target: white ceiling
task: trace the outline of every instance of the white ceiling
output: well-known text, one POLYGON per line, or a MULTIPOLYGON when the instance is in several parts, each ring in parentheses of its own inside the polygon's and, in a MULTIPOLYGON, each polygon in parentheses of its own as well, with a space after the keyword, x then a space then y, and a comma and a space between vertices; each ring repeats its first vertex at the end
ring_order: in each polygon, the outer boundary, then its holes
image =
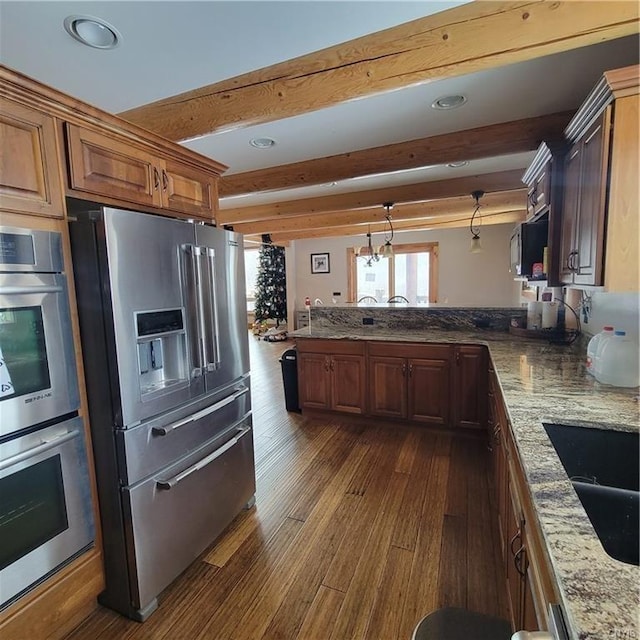
MULTIPOLYGON (((166 2, 0 2, 0 56, 4 64, 74 96, 114 113, 304 54, 464 3, 460 2, 386 1, 236 1, 166 2), (123 35, 121 46, 109 51, 87 48, 69 37, 62 28, 64 18, 75 13, 98 16, 113 24, 123 35)), ((638 37, 630 37, 548 57, 357 100, 296 117, 212 135, 184 143, 189 147, 228 165, 231 174, 327 156, 501 122, 577 108, 604 70, 638 63, 638 37), (436 97, 462 92, 469 102, 456 110, 440 113, 429 107, 436 97), (266 151, 248 145, 249 139, 266 136, 275 139, 278 145, 266 151)), ((477 160, 462 168, 434 167, 319 186, 226 199, 221 207, 243 206, 454 177, 527 166, 532 153, 477 160)))

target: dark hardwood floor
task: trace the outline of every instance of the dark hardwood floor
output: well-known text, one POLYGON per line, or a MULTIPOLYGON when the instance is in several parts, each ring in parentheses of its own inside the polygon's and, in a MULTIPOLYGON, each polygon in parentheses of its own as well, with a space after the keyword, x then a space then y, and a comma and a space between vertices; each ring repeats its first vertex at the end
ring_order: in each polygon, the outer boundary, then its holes
POLYGON ((425 428, 350 422, 339 418, 311 419, 285 411, 279 357, 292 343, 267 343, 250 336, 257 486, 255 509, 241 513, 223 535, 161 595, 159 608, 144 625, 133 622, 103 608, 96 610, 66 640, 157 639, 230 640, 279 639, 286 640, 409 639, 418 620, 441 606, 458 606, 507 618, 504 586, 497 572, 495 514, 490 506, 486 447, 477 440, 431 432, 425 428))

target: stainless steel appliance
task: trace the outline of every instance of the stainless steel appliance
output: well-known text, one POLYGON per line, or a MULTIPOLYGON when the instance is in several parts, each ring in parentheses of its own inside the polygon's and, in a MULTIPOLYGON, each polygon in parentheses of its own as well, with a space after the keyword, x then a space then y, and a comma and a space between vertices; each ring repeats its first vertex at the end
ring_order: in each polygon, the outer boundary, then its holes
POLYGON ((83 422, 77 414, 79 400, 69 306, 59 233, 0 226, 0 609, 8 606, 24 593, 90 547, 95 538, 83 422))
POLYGON ((42 581, 63 565, 88 549, 94 542, 94 527, 83 423, 81 418, 75 417, 63 422, 39 429, 0 443, 0 605, 6 606, 16 599, 26 590, 42 581))
POLYGON ((67 288, 63 267, 60 233, 5 227, 0 227, 0 415, 0 437, 75 411, 79 408, 79 400, 73 341, 70 320, 67 288))
POLYGON ((250 399, 243 249, 240 235, 213 227, 116 209, 89 207, 85 203, 69 202, 74 221, 70 224, 103 530, 107 586, 100 599, 103 604, 137 620, 144 620, 157 606, 156 596, 220 534, 241 509, 253 500, 255 479, 250 399))

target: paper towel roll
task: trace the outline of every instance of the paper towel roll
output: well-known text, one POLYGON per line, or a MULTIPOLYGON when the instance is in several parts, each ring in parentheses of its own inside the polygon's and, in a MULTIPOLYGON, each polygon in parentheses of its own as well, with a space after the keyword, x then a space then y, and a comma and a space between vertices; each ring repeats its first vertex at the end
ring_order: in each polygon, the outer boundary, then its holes
POLYGON ((543 303, 535 301, 529 301, 527 307, 527 329, 540 329, 542 325, 542 313, 543 303))
POLYGON ((556 328, 557 324, 558 312, 558 302, 552 301, 548 302, 542 302, 542 316, 541 325, 543 329, 550 328, 556 328))

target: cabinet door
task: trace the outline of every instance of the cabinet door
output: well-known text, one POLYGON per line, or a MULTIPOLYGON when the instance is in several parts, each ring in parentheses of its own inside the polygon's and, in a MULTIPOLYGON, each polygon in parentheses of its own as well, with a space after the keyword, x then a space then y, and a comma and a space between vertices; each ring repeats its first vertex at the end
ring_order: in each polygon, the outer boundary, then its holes
POLYGON ((299 395, 300 407, 305 408, 330 409, 330 386, 329 363, 329 356, 324 354, 310 353, 302 353, 298 355, 298 371, 299 395))
POLYGON ((190 214, 206 218, 214 223, 217 207, 217 178, 203 171, 180 162, 172 160, 166 160, 162 163, 161 176, 163 200, 163 207, 177 212, 190 214))
POLYGON ((539 214, 549 205, 550 201, 551 171, 551 159, 542 168, 528 191, 527 215, 528 219, 539 214))
POLYGON ((488 374, 486 360, 486 353, 484 347, 462 345, 455 347, 455 366, 453 386, 454 422, 455 426, 469 428, 486 428, 486 423, 488 390, 487 385, 487 378, 488 374))
POLYGON ((416 359, 408 359, 408 419, 438 425, 448 426, 450 411, 450 390, 451 386, 450 375, 450 364, 448 360, 416 359))
POLYGON ((586 132, 582 141, 582 153, 579 210, 575 236, 573 265, 574 269, 574 280, 575 284, 598 285, 602 284, 602 274, 604 239, 604 232, 610 133, 610 107, 586 132))
POLYGON ((154 156, 128 144, 112 139, 105 135, 67 123, 67 140, 69 157, 70 185, 72 189, 101 195, 134 203, 158 207, 162 205, 161 172, 154 164, 154 156))
POLYGON ((64 212, 63 194, 54 119, 46 114, 11 101, 2 99, 0 106, 0 209, 10 211, 54 217, 63 217, 64 212))
POLYGON ((331 379, 331 408, 337 411, 358 414, 364 413, 365 401, 365 371, 364 356, 356 355, 332 355, 330 359, 331 379))
POLYGON ((582 158, 582 145, 578 142, 570 150, 566 157, 564 171, 564 185, 562 211, 562 222, 561 227, 559 276, 560 282, 569 284, 573 282, 573 263, 575 255, 574 243, 578 219, 578 214, 580 199, 580 181, 582 158))
POLYGON ((377 356, 369 356, 369 412, 373 415, 396 418, 407 418, 407 385, 406 381, 407 369, 407 364, 404 358, 377 356))

